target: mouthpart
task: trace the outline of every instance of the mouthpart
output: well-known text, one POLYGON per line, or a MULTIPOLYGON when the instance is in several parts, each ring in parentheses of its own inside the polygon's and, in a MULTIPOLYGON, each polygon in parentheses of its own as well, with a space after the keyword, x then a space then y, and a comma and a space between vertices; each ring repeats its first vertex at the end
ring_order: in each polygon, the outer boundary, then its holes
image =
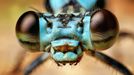
POLYGON ((68 39, 59 39, 61 40, 56 40, 51 42, 52 47, 51 47, 50 51, 53 58, 58 64, 61 63, 64 65, 67 63, 71 64, 70 65, 74 63, 76 65, 80 60, 83 54, 83 52, 81 46, 79 46, 79 41, 68 39))

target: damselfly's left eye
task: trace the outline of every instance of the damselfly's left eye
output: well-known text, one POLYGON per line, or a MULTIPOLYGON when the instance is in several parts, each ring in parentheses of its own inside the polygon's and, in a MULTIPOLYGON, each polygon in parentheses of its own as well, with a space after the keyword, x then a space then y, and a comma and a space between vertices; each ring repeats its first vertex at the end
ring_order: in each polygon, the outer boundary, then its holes
POLYGON ((91 36, 94 48, 97 50, 103 50, 108 48, 112 46, 115 41, 116 38, 118 34, 119 30, 118 22, 116 18, 110 11, 103 9, 99 9, 97 10, 92 14, 91 19, 91 36))
POLYGON ((17 20, 16 29, 16 34, 19 41, 21 45, 29 50, 34 51, 39 51, 40 46, 39 41, 39 19, 37 13, 33 11, 30 11, 26 12, 22 15, 20 17, 18 21, 17 20))

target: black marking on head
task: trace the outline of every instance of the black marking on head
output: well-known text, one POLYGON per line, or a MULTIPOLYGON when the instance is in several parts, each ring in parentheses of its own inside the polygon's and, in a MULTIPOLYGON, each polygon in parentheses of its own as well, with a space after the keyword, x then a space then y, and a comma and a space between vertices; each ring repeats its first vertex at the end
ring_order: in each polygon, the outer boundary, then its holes
POLYGON ((66 27, 68 22, 72 19, 72 15, 68 14, 60 14, 57 16, 59 19, 61 23, 62 21, 63 26, 66 27))

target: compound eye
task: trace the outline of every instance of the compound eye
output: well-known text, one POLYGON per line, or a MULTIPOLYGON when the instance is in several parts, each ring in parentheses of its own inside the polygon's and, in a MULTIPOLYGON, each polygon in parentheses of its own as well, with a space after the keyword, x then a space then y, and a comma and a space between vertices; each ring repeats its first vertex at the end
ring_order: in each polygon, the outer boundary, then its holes
POLYGON ((17 22, 16 27, 16 34, 19 41, 23 47, 28 48, 28 50, 34 51, 38 51, 39 49, 39 19, 37 14, 33 11, 29 11, 27 12, 26 12, 20 16, 20 17, 17 22))
POLYGON ((103 50, 108 48, 112 46, 115 41, 116 38, 119 32, 119 28, 117 19, 116 18, 110 11, 103 9, 99 9, 97 10, 92 14, 91 19, 91 34, 92 32, 91 36, 94 48, 97 50, 103 50))

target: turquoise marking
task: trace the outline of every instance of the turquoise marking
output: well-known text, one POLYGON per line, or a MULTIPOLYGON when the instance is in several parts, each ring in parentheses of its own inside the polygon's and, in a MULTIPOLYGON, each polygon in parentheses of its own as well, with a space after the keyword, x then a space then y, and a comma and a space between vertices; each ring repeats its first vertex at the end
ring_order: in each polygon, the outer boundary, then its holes
POLYGON ((82 38, 83 46, 87 49, 95 50, 94 49, 92 42, 91 35, 90 25, 90 21, 91 17, 90 16, 86 16, 83 21, 84 23, 84 34, 83 32, 82 38))
POLYGON ((67 52, 64 56, 63 59, 66 61, 75 61, 78 57, 75 53, 71 52, 67 52))
POLYGON ((52 41, 51 43, 52 47, 60 46, 68 44, 70 46, 77 47, 79 45, 79 41, 67 39, 62 39, 60 40, 52 41))
POLYGON ((89 10, 96 4, 97 0, 77 0, 80 4, 81 6, 82 4, 82 8, 83 7, 87 10, 89 10))
POLYGON ((47 46, 49 43, 50 42, 52 41, 52 35, 50 34, 48 34, 47 29, 47 23, 44 19, 44 18, 41 17, 39 20, 40 30, 40 50, 43 51, 45 46, 47 46))
POLYGON ((77 54, 76 56, 76 54, 72 52, 68 52, 64 54, 65 53, 59 52, 57 52, 51 56, 57 61, 73 61, 77 60, 78 56, 77 54))
POLYGON ((64 57, 63 59, 64 55, 62 52, 57 52, 57 53, 52 55, 53 58, 57 61, 64 61, 64 57))
POLYGON ((44 46, 43 48, 44 44, 44 43, 43 39, 45 35, 47 32, 44 30, 46 30, 45 27, 46 29, 46 24, 47 24, 45 20, 42 18, 39 19, 39 23, 40 27, 39 25, 40 29, 40 50, 43 50, 44 46))
POLYGON ((62 7, 70 1, 68 0, 49 0, 50 2, 50 4, 55 13, 56 13, 61 10, 62 7))

